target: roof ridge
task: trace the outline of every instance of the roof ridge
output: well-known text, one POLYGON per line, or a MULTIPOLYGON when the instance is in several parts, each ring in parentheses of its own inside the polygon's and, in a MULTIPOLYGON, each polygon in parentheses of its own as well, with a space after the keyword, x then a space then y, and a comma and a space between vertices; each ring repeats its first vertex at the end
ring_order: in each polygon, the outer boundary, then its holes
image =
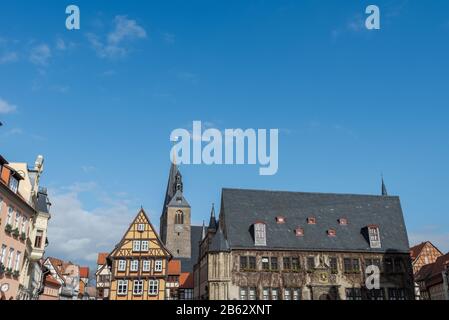
POLYGON ((295 191, 273 190, 256 189, 246 188, 222 188, 222 191, 228 190, 229 191, 249 191, 260 192, 281 193, 288 193, 297 194, 314 195, 312 194, 321 195, 326 195, 347 196, 369 197, 385 199, 386 198, 399 198, 399 196, 395 195, 384 196, 380 195, 368 194, 343 193, 339 193, 317 192, 313 192, 295 191))

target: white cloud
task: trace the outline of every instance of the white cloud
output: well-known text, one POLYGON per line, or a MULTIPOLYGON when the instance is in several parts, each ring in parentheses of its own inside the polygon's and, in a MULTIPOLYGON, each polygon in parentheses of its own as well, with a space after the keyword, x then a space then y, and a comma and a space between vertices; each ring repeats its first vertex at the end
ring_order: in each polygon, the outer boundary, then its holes
POLYGON ((17 109, 17 107, 0 98, 0 114, 7 114, 15 112, 17 109))
POLYGON ((30 56, 29 58, 32 63, 38 65, 42 66, 46 66, 48 63, 48 61, 51 57, 51 50, 49 46, 45 44, 41 44, 41 45, 36 46, 31 49, 30 56))
POLYGON ((47 250, 46 256, 54 256, 75 262, 95 262, 98 252, 110 252, 119 241, 128 227, 137 212, 128 207, 128 201, 120 198, 101 201, 101 205, 92 209, 86 209, 81 200, 82 193, 87 192, 91 195, 96 193, 91 190, 97 190, 96 183, 80 183, 67 187, 56 190, 50 190, 50 200, 52 203, 51 211, 52 217, 50 221, 48 235, 50 245, 47 250))
POLYGON ((129 19, 125 16, 116 16, 114 19, 114 29, 106 36, 106 40, 103 41, 96 35, 90 32, 87 36, 89 41, 99 57, 104 58, 119 58, 125 56, 129 50, 126 46, 126 43, 138 39, 144 39, 147 37, 147 33, 143 27, 139 25, 135 20, 129 19))
POLYGON ((18 54, 15 52, 6 52, 0 56, 0 64, 12 63, 18 61, 18 54))

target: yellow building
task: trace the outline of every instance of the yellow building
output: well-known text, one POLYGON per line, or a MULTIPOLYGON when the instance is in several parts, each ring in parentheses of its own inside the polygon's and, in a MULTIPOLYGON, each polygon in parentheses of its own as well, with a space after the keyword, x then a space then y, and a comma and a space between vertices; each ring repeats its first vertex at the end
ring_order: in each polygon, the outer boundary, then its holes
POLYGON ((142 208, 120 242, 108 257, 108 263, 111 268, 112 279, 109 298, 112 300, 165 300, 165 295, 166 283, 168 268, 168 262, 172 257, 171 253, 167 250, 158 236, 145 211, 142 208))

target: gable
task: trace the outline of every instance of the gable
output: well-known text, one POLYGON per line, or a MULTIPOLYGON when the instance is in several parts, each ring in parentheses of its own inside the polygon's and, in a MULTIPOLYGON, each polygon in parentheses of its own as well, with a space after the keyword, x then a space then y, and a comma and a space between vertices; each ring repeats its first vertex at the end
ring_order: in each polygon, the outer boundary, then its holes
POLYGON ((135 255, 152 257, 171 257, 171 254, 161 241, 154 227, 143 209, 141 209, 135 218, 119 243, 111 254, 110 257, 126 257, 135 255), (148 241, 148 252, 139 251, 138 253, 133 251, 133 241, 148 241))

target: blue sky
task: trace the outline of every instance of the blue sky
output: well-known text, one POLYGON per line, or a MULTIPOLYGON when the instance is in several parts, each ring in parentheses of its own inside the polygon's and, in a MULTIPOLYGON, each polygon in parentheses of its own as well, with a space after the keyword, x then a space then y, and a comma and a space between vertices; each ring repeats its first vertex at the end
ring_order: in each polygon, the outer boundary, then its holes
POLYGON ((400 195, 411 243, 431 239, 445 251, 449 251, 449 224, 447 205, 449 173, 448 81, 449 63, 449 3, 440 2, 437 7, 422 1, 334 1, 75 1, 70 3, 62 1, 16 1, 0 5, 0 122, 0 152, 11 161, 32 162, 38 153, 46 157, 46 172, 42 181, 50 190, 53 203, 49 253, 84 263, 95 262, 95 252, 112 249, 142 204, 157 226, 164 195, 169 167, 170 133, 175 128, 191 128, 194 119, 221 130, 228 128, 279 128, 279 171, 274 177, 258 176, 258 166, 183 166, 185 194, 193 209, 193 222, 199 224, 208 217, 212 201, 219 204, 221 187, 231 187, 320 192, 379 194, 382 171, 390 194, 400 195), (375 3, 381 8, 381 31, 369 31, 364 28, 365 7, 375 3), (73 3, 81 8, 81 31, 65 30, 65 6, 73 3))

